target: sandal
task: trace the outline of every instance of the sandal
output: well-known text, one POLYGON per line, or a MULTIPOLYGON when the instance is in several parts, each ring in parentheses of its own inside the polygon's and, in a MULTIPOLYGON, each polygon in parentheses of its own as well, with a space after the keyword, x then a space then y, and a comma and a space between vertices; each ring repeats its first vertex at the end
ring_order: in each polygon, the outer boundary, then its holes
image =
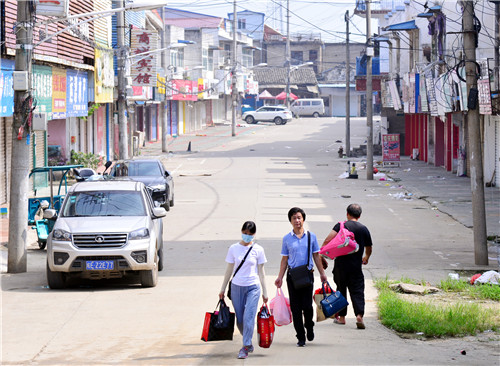
POLYGON ((363 321, 359 322, 360 321, 356 321, 357 330, 358 329, 365 329, 365 325, 363 321))
POLYGON ((343 325, 347 324, 344 322, 346 321, 342 322, 340 321, 338 317, 336 317, 336 319, 335 317, 333 321, 335 325, 336 324, 343 325))

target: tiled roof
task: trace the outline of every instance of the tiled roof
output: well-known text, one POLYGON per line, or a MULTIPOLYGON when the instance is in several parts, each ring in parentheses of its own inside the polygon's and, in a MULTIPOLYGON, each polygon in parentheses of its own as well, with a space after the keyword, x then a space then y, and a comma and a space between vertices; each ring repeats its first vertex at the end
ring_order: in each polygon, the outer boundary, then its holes
MULTIPOLYGON (((286 85, 287 81, 287 67, 258 67, 253 70, 255 80, 257 80, 260 86, 265 87, 265 85, 286 85)), ((291 70, 290 77, 290 84, 299 85, 317 85, 317 80, 313 69, 309 67, 303 67, 295 70, 291 70)))

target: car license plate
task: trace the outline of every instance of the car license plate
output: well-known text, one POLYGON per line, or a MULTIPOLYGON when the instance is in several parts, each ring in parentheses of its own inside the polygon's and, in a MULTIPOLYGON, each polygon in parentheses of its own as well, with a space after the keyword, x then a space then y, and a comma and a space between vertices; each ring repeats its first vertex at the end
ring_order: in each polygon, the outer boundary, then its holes
POLYGON ((86 269, 89 270, 113 270, 114 268, 114 261, 110 260, 99 260, 95 261, 86 261, 86 269))

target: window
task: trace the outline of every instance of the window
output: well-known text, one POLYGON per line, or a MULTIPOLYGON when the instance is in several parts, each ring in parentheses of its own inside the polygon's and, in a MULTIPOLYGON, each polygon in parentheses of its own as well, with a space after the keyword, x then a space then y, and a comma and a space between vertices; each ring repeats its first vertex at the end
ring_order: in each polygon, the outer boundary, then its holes
POLYGON ((94 192, 76 192, 68 196, 65 201, 63 217, 77 217, 100 216, 145 216, 146 212, 143 197, 140 192, 132 191, 114 191, 94 192))
POLYGON ((319 101, 312 101, 312 105, 321 105, 321 102, 319 101))
POLYGON ((244 67, 252 67, 253 65, 253 60, 252 49, 248 48, 244 48, 242 51, 242 63, 244 67))
POLYGON ((213 71, 214 67, 214 51, 212 50, 208 50, 208 61, 207 70, 212 71, 213 71))
POLYGON ((317 50, 310 50, 309 53, 309 61, 316 61, 318 58, 318 54, 317 50))
POLYGON ((205 70, 208 69, 208 49, 204 48, 202 50, 202 63, 203 67, 205 70))
POLYGON ((238 29, 246 29, 246 20, 244 19, 238 19, 238 29))
POLYGON ((294 65, 298 65, 303 63, 303 51, 291 51, 291 64, 294 65))
POLYGON ((302 101, 302 105, 305 106, 310 106, 311 104, 311 102, 309 101, 302 101))

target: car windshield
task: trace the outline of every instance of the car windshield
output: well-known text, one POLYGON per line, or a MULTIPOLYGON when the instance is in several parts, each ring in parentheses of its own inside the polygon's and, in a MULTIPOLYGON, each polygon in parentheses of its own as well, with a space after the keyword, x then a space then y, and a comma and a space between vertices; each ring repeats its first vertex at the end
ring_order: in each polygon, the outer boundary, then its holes
POLYGON ((144 162, 128 163, 128 176, 158 176, 162 175, 160 168, 157 162, 144 162))
POLYGON ((105 216, 145 216, 146 212, 143 198, 140 192, 118 191, 107 191, 103 192, 78 192, 67 195, 62 215, 64 217, 82 217, 105 216))

